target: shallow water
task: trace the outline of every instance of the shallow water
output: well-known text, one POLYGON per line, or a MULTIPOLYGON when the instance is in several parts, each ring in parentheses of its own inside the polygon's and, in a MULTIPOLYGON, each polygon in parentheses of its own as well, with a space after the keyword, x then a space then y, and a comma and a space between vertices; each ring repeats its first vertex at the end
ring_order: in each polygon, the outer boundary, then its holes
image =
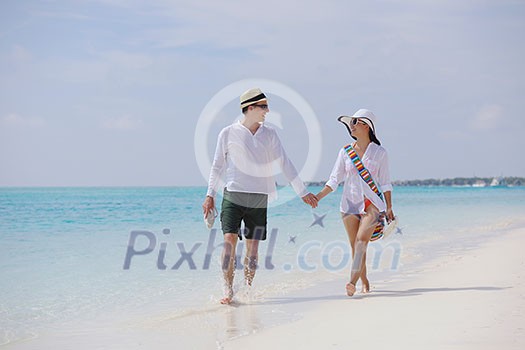
MULTIPOLYGON (((202 187, 175 187, 167 188, 0 188, 0 279, 2 283, 0 305, 0 344, 38 336, 55 327, 76 327, 80 325, 122 322, 141 322, 145 320, 182 319, 189 314, 208 314, 215 309, 221 293, 219 258, 222 238, 219 230, 207 230, 202 220, 201 206, 206 189, 202 187), (127 254, 129 266, 125 267, 127 254)), ((394 190, 394 209, 399 218, 401 233, 369 246, 369 266, 373 277, 402 274, 403 267, 471 245, 486 235, 493 235, 514 225, 522 225, 525 218, 525 188, 400 187, 394 190)), ((269 238, 260 247, 259 269, 251 301, 266 302, 272 298, 282 299, 289 291, 304 289, 334 278, 344 278, 349 268, 350 255, 338 208, 341 193, 341 189, 321 201, 319 209, 312 210, 296 198, 269 209, 269 238)), ((293 312, 280 310, 273 305, 261 316, 260 324, 283 322, 298 316, 293 312)), ((233 327, 218 328, 221 338, 235 337, 251 331, 233 327)), ((251 317, 243 312, 223 316, 232 319, 251 317)), ((287 188, 280 190, 281 198, 293 197, 291 190, 287 188)), ((237 288, 241 287, 242 271, 237 271, 237 288)), ((315 193, 321 188, 310 188, 315 193)), ((221 315, 226 311, 217 309, 221 315)))

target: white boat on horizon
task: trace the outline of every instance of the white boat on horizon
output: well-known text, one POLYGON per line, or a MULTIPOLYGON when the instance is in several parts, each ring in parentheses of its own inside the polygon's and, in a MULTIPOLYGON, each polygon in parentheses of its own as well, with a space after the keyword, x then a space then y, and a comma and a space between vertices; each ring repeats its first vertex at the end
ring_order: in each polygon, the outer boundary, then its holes
POLYGON ((507 185, 503 177, 499 176, 501 177, 494 177, 491 183, 490 182, 490 187, 506 187, 507 185))

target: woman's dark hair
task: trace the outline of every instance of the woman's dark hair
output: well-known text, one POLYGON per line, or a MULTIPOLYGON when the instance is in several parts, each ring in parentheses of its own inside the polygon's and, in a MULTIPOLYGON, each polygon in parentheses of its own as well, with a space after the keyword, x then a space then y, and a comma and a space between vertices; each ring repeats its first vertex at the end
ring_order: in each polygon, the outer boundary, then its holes
POLYGON ((369 136, 370 140, 378 145, 381 145, 380 141, 377 138, 371 128, 369 128, 369 136))
MULTIPOLYGON (((369 136, 370 140, 378 145, 381 145, 380 141, 379 141, 370 127, 369 125, 369 136)), ((351 137, 355 140, 357 140, 357 138, 352 135, 351 130, 348 124, 340 120, 341 117, 337 120, 344 124, 347 129, 347 130, 351 137)))

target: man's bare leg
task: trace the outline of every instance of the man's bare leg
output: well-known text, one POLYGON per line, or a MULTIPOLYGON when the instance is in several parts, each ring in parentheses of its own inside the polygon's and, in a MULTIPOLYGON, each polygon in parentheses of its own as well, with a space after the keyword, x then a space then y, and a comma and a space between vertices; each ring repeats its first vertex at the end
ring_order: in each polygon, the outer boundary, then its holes
POLYGON ((224 243, 222 255, 222 268, 224 280, 224 297, 220 300, 221 304, 231 304, 233 297, 233 281, 234 281, 236 254, 235 254, 238 237, 237 233, 225 233, 224 236, 224 243))
POLYGON ((245 281, 248 286, 252 285, 255 274, 257 268, 258 256, 258 250, 259 240, 247 239, 246 242, 246 255, 244 261, 244 269, 245 281))

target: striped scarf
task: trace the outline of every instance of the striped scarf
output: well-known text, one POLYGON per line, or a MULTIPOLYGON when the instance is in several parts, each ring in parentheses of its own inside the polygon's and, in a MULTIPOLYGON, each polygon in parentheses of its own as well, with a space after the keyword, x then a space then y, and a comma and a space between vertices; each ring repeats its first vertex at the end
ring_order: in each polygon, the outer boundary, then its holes
MULTIPOLYGON (((377 186, 374 181, 369 171, 368 171, 352 146, 350 144, 343 147, 352 161, 362 179, 367 183, 374 193, 378 195, 381 200, 384 200, 382 194, 377 186)), ((384 222, 381 220, 375 228, 371 238, 371 242, 380 239, 383 235, 384 222)))

